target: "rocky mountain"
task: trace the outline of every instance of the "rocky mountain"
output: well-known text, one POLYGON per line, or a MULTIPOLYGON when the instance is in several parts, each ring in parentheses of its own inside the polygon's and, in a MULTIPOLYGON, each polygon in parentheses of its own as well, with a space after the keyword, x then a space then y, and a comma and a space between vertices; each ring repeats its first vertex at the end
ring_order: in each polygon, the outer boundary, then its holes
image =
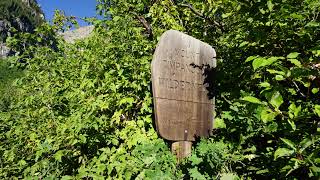
POLYGON ((43 13, 36 0, 0 0, 0 10, 1 8, 0 15, 0 58, 6 56, 9 50, 6 48, 4 43, 7 37, 12 33, 9 29, 14 28, 20 32, 32 32, 34 29, 36 27, 44 21, 44 17, 43 13))
POLYGON ((94 28, 94 26, 83 26, 85 27, 81 27, 77 29, 64 32, 65 33, 60 33, 66 41, 67 42, 72 43, 76 40, 83 39, 89 36, 90 36, 90 35, 94 28))
POLYGON ((19 31, 28 32, 32 32, 35 27, 36 27, 43 22, 44 22, 44 16, 36 0, 1 0, 0 3, 0 42, 4 42, 7 36, 10 35, 10 28, 12 27, 19 31))

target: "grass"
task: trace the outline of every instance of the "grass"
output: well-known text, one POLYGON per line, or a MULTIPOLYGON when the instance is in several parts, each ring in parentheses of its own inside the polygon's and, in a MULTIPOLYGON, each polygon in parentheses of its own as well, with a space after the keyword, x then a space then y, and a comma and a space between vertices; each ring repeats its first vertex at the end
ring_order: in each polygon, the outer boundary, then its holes
POLYGON ((12 99, 14 96, 16 92, 15 88, 13 85, 14 80, 22 76, 23 74, 22 70, 20 70, 16 68, 11 68, 9 63, 8 60, 4 59, 0 59, 0 112, 6 111, 9 106, 10 106, 12 99))

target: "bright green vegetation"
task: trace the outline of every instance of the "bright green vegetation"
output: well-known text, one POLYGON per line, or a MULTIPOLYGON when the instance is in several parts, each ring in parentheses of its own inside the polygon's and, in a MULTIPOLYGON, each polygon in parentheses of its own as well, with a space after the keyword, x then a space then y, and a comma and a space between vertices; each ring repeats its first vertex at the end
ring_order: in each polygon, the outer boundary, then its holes
POLYGON ((0 113, 8 110, 12 99, 14 95, 15 97, 15 89, 13 85, 15 80, 23 75, 23 71, 16 68, 17 67, 11 67, 10 69, 10 63, 5 59, 0 59, 0 113))
POLYGON ((296 1, 251 1, 235 0, 217 1, 209 0, 204 2, 193 0, 186 1, 100 0, 97 10, 112 20, 91 20, 96 27, 92 37, 74 44, 68 44, 54 35, 66 19, 58 14, 54 26, 45 24, 36 29, 38 34, 18 34, 9 40, 13 49, 21 49, 22 42, 29 44, 20 55, 13 58, 12 63, 21 60, 27 63, 24 77, 19 80, 17 88, 18 93, 8 110, 0 113, 0 178, 54 178, 75 179, 83 178, 94 179, 221 179, 262 179, 297 179, 320 178, 320 131, 318 127, 320 119, 320 101, 319 97, 320 79, 320 4, 318 0, 296 1), (216 130, 210 138, 198 140, 194 143, 192 155, 178 166, 170 152, 169 143, 159 138, 152 123, 153 113, 150 83, 150 63, 159 36, 168 29, 180 30, 212 45, 217 51, 218 64, 213 82, 216 99, 216 130))

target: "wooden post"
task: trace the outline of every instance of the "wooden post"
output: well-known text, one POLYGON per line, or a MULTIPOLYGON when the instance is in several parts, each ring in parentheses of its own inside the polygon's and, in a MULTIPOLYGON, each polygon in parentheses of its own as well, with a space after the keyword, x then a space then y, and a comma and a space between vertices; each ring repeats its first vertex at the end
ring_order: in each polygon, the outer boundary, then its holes
POLYGON ((172 152, 176 157, 179 164, 184 158, 189 156, 191 153, 192 146, 192 142, 190 141, 176 141, 178 142, 173 142, 172 145, 172 152))
POLYGON ((155 112, 155 123, 157 131, 161 137, 172 142, 172 152, 176 157, 180 164, 182 159, 190 155, 192 147, 192 141, 196 141, 196 137, 208 137, 212 131, 213 125, 213 118, 214 100, 210 97, 208 97, 207 78, 204 74, 207 70, 211 71, 211 68, 216 67, 216 52, 210 45, 178 31, 173 30, 169 30, 162 35, 156 48, 151 65, 152 78, 153 101, 155 112))

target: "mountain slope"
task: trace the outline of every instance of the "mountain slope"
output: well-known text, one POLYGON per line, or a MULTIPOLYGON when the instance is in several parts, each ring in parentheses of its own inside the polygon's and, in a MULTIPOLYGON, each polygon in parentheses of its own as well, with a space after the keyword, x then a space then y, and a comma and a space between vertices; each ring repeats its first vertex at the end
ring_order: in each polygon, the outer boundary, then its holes
POLYGON ((6 36, 7 38, 10 34, 10 28, 14 28, 19 31, 28 32, 32 32, 35 27, 36 27, 44 21, 44 18, 43 13, 38 4, 36 0, 1 0, 0 3, 0 9, 2 9, 2 11, 0 11, 0 42, 5 42, 6 36))

